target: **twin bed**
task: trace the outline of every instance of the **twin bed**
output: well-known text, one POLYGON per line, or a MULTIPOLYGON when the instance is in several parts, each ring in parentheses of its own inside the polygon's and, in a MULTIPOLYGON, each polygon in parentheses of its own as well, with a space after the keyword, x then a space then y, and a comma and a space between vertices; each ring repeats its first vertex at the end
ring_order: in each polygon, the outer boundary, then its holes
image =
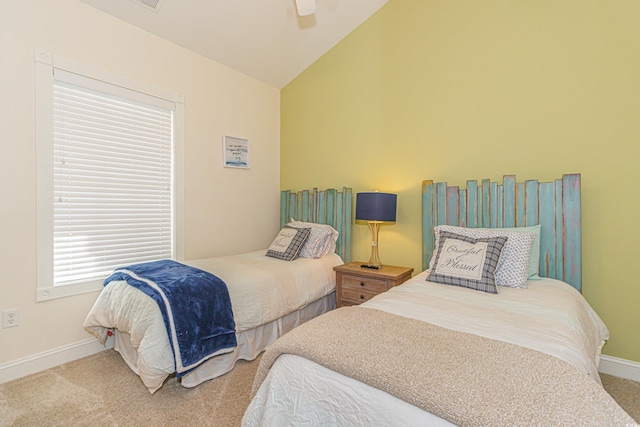
POLYGON ((346 426, 357 425, 446 426, 455 425, 636 425, 601 386, 597 368, 601 349, 608 336, 607 328, 581 295, 580 175, 569 175, 550 183, 531 181, 516 183, 514 176, 505 177, 503 184, 469 181, 466 190, 428 181, 423 182, 423 272, 408 281, 356 307, 342 307, 317 318, 288 333, 268 348, 261 360, 252 391, 253 399, 243 418, 243 426, 318 425, 346 426), (499 258, 494 263, 488 253, 491 245, 501 246, 499 258), (451 265, 472 274, 465 276, 448 275, 451 265))
POLYGON ((213 274, 223 280, 227 287, 233 313, 237 345, 204 356, 204 362, 195 367, 184 366, 172 350, 178 347, 169 335, 158 303, 137 288, 128 285, 126 280, 116 280, 106 285, 85 319, 84 328, 104 343, 110 334, 114 336, 114 347, 151 393, 156 392, 170 375, 178 375, 183 386, 192 387, 230 371, 238 359, 253 360, 282 334, 309 320, 335 308, 335 275, 333 267, 349 260, 352 201, 351 189, 345 187, 340 191, 334 189, 293 192, 283 191, 281 195, 281 231, 274 241, 274 245, 281 240, 281 234, 291 226, 303 230, 311 228, 311 232, 293 260, 283 260, 281 255, 266 256, 267 249, 244 254, 183 262, 188 266, 213 274))

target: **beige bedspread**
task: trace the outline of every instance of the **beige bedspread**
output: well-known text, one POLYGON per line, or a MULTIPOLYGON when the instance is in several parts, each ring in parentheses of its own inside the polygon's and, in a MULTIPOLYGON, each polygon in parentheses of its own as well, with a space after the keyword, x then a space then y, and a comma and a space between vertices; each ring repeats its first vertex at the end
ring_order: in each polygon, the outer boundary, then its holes
POLYGON ((636 423, 595 381, 566 362, 549 355, 512 344, 447 329, 419 321, 376 310, 359 307, 334 310, 289 332, 269 348, 263 357, 253 386, 252 395, 256 393, 271 366, 280 354, 287 353, 304 357, 339 373, 384 391, 426 411, 459 425, 479 426, 512 425, 592 425, 623 426, 636 423))

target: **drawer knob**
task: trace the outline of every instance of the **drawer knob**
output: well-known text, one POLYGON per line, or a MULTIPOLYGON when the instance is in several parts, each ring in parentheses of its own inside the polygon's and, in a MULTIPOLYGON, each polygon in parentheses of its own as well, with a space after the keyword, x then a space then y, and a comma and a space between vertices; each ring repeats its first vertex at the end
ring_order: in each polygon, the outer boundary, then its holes
POLYGON ((361 300, 362 299, 365 299, 365 296, 364 295, 360 295, 361 300))
POLYGON ((363 286, 365 286, 365 283, 361 281, 360 285, 363 286))

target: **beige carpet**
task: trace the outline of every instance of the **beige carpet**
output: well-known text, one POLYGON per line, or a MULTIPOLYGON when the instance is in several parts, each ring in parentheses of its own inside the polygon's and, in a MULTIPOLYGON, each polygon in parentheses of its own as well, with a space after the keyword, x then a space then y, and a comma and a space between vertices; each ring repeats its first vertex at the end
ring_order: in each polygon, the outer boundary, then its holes
POLYGON ((238 426, 249 401, 249 394, 258 363, 240 361, 230 373, 191 389, 182 387, 175 378, 170 378, 160 390, 151 395, 114 349, 103 352, 8 383, 0 385, 0 426, 204 426, 238 426))
MULTIPOLYGON (((139 379, 133 374, 115 351, 109 350, 95 355, 8 383, 0 385, 0 426, 140 426, 144 425, 165 426, 238 426, 249 401, 249 394, 258 363, 240 361, 232 372, 192 389, 183 388, 173 377, 157 393, 150 395, 139 379)), ((602 374, 604 387, 634 419, 640 420, 640 383, 602 374)))

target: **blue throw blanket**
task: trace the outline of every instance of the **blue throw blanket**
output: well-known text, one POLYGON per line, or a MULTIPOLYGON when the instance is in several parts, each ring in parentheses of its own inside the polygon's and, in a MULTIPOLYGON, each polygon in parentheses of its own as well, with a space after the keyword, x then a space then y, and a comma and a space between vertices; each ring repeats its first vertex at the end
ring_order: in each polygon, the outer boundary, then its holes
POLYGON ((110 281, 124 281, 140 290, 155 300, 161 311, 175 358, 176 374, 179 378, 213 355, 227 352, 237 345, 235 330, 235 323, 228 290, 225 283, 213 274, 170 260, 164 260, 138 264, 117 269, 103 282, 106 287, 110 281))

